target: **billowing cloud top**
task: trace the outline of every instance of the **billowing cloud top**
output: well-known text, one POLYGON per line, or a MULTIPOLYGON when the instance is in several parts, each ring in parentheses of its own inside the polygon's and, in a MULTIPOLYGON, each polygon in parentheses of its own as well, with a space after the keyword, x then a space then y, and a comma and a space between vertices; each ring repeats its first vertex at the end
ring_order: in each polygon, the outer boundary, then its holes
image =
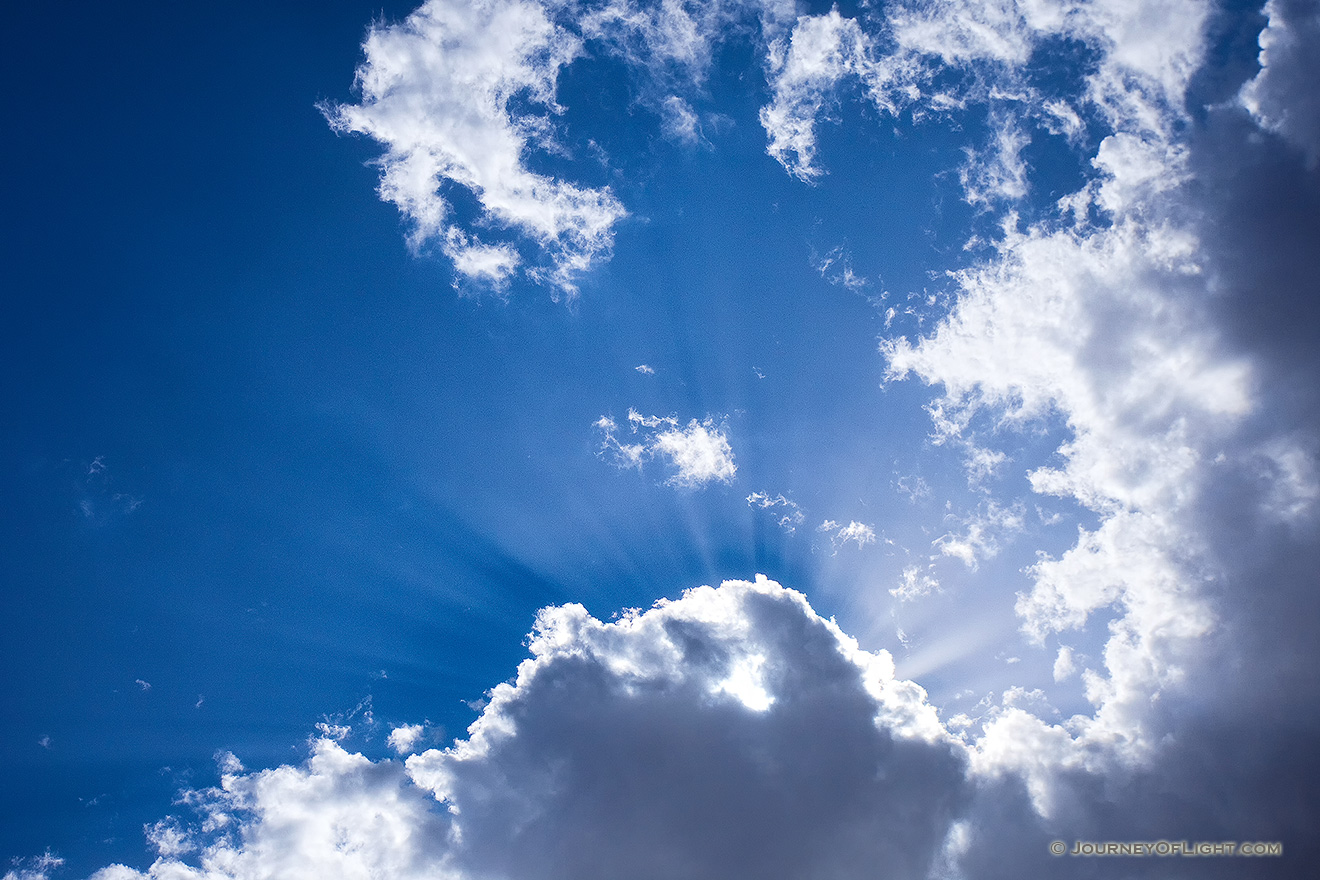
POLYGON ((892 659, 885 652, 869 653, 812 610, 803 596, 762 578, 698 589, 609 623, 598 621, 577 604, 542 610, 516 680, 497 686, 465 741, 397 761, 373 762, 327 739, 318 740, 306 765, 245 774, 231 758, 219 787, 186 796, 205 817, 200 827, 162 837, 161 857, 145 874, 122 867, 105 868, 93 880, 246 877, 534 878, 856 876, 882 864, 891 878, 924 878, 941 850, 952 818, 968 800, 963 750, 943 729, 919 686, 895 678, 892 659))

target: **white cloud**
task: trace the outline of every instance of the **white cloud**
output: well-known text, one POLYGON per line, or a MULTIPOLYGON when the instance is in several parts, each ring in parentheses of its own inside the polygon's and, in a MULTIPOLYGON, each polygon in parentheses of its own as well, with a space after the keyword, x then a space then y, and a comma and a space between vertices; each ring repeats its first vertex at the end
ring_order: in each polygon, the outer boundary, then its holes
POLYGON ((1300 524, 1310 519, 1320 500, 1320 468, 1317 464, 1318 457, 1313 439, 1295 435, 1276 438, 1266 443, 1257 451, 1258 473, 1269 487, 1263 500, 1263 512, 1272 519, 1289 523, 1300 524))
MULTIPOLYGON (((761 110, 761 121, 769 136, 768 153, 796 177, 809 182, 825 172, 816 162, 816 124, 837 102, 840 85, 855 81, 878 110, 895 115, 908 106, 922 105, 916 115, 941 114, 965 107, 969 100, 1020 101, 1031 94, 1012 76, 1006 76, 1008 91, 984 85, 985 76, 969 77, 963 84, 944 82, 932 87, 939 74, 938 62, 957 67, 983 62, 1004 66, 1024 62, 1039 38, 1062 30, 1068 17, 1062 4, 1040 2, 1027 4, 947 2, 886 6, 883 34, 868 33, 857 19, 845 18, 836 9, 819 16, 801 15, 789 38, 779 37, 769 44, 766 65, 773 100, 761 110)), ((1020 153, 1030 139, 1009 114, 1000 114, 990 146, 984 149, 968 148, 968 162, 961 171, 967 199, 975 204, 1022 197, 1027 192, 1027 170, 1020 153)), ((1081 124, 1074 110, 1057 101, 1039 112, 1055 127, 1081 124)))
POLYGON ((626 212, 608 189, 594 189, 547 177, 529 169, 523 157, 533 149, 553 149, 556 81, 561 69, 580 53, 580 39, 550 20, 544 7, 529 0, 481 0, 476 3, 430 0, 399 24, 373 26, 362 46, 366 57, 356 73, 361 103, 324 106, 326 117, 336 131, 368 134, 387 148, 381 159, 380 197, 396 204, 412 226, 411 240, 415 248, 436 240, 462 275, 497 285, 504 283, 520 262, 513 244, 479 241, 475 228, 504 228, 533 240, 550 259, 549 282, 571 295, 575 277, 611 247, 614 225, 626 212), (463 187, 481 204, 482 216, 473 222, 457 217, 443 194, 445 186, 463 187))
POLYGON ((1055 813, 1057 802, 1057 781, 1062 772, 1083 767, 1082 758, 1067 730, 1060 726, 1048 724, 1024 708, 1008 706, 995 710, 971 752, 971 766, 979 778, 990 779, 1006 776, 1019 777, 1024 780, 1036 813, 1047 818, 1055 813))
POLYGON ((888 593, 903 602, 913 601, 939 591, 940 587, 939 582, 929 570, 924 570, 919 566, 913 565, 903 569, 898 587, 891 589, 888 593))
POLYGON ((1241 89, 1240 100, 1260 126, 1281 136, 1305 153, 1312 167, 1320 158, 1320 98, 1314 86, 1320 76, 1320 12, 1313 3, 1270 0, 1263 7, 1269 21, 1259 37, 1261 70, 1241 89))
POLYGON ((925 879, 969 793, 962 746, 946 735, 920 687, 895 678, 892 658, 885 651, 868 652, 812 610, 802 595, 761 578, 698 589, 609 623, 594 619, 578 604, 542 610, 515 680, 497 686, 466 740, 406 760, 373 762, 322 738, 305 764, 249 773, 227 766, 218 787, 184 795, 201 816, 193 851, 164 852, 145 873, 118 866, 99 871, 92 880, 367 877, 550 880, 675 875, 712 880, 743 876, 854 876, 884 864, 887 877, 925 879))
POLYGON ((712 481, 731 482, 736 472, 732 451, 726 435, 709 419, 699 422, 693 418, 685 428, 669 430, 655 434, 653 448, 656 453, 666 456, 677 469, 677 473, 668 481, 675 485, 689 487, 700 486, 712 481))
POLYGON ((53 854, 49 850, 42 855, 31 858, 13 860, 14 869, 6 872, 1 880, 48 880, 51 871, 59 868, 63 865, 65 860, 53 854))
POLYGON ((781 494, 777 494, 773 496, 763 492, 755 492, 747 496, 746 501, 750 506, 771 512, 778 517, 777 524, 791 535, 796 529, 805 519, 805 515, 798 505, 781 494))
MULTIPOLYGON (((1114 131, 1139 133, 1145 150, 1156 154, 1173 149, 1175 127, 1185 120, 1182 96, 1201 58, 1201 32, 1207 9, 1195 0, 1175 0, 1161 4, 1108 0, 1082 5, 1052 0, 985 2, 946 0, 934 3, 888 4, 884 24, 873 35, 856 19, 844 18, 836 9, 824 15, 799 17, 791 36, 774 39, 768 47, 767 72, 773 98, 760 114, 769 138, 768 152, 796 177, 810 182, 825 172, 816 162, 816 122, 837 103, 840 85, 855 81, 878 110, 894 115, 911 106, 915 117, 940 116, 980 103, 991 108, 991 136, 987 145, 967 148, 968 161, 960 171, 967 201, 980 205, 1023 198, 1029 188, 1029 174, 1021 152, 1030 141, 1027 119, 1078 144, 1085 123, 1071 101, 1040 93, 1026 82, 1023 68, 1042 40, 1063 37, 1095 49, 1097 58, 1080 99, 1114 131), (950 79, 950 69, 968 74, 950 79)), ((1099 200, 1108 207, 1127 194, 1114 191, 1130 177, 1119 175, 1100 187, 1099 200)), ((1173 185, 1182 178, 1166 165, 1148 183, 1159 188, 1173 185)), ((1100 158, 1101 163, 1136 157, 1135 141, 1100 158)))
POLYGON ((387 738, 387 744, 398 754, 402 755, 411 752, 422 737, 424 732, 423 726, 419 724, 406 724, 394 728, 387 738))
POLYGON ((1066 101, 1060 99, 1044 100, 1039 108, 1042 112, 1041 122, 1050 133, 1064 136, 1070 144, 1076 144, 1079 137, 1084 131, 1085 126, 1076 109, 1066 101))
POLYGON ((912 503, 920 499, 930 497, 932 493, 931 487, 920 475, 906 475, 897 479, 894 484, 896 490, 907 497, 912 503))
POLYGON ((327 877, 362 878, 387 876, 400 878, 459 877, 447 868, 445 848, 450 836, 450 821, 427 794, 411 784, 400 764, 388 761, 374 763, 361 755, 349 753, 331 739, 316 740, 312 757, 302 767, 284 766, 249 774, 226 767, 219 787, 187 793, 184 800, 202 814, 196 860, 185 863, 179 857, 185 853, 162 854, 144 873, 115 865, 94 873, 92 880, 215 880, 222 878, 277 877, 293 880, 316 880, 327 877))
POLYGON ((992 141, 986 150, 966 148, 967 161, 959 171, 959 177, 964 189, 965 199, 973 205, 987 205, 1002 201, 1009 202, 1023 199, 1028 193, 1028 168, 1021 154, 1030 141, 1030 137, 1020 126, 1015 118, 1007 115, 991 119, 992 141))
POLYGON ((965 445, 966 452, 963 462, 968 478, 969 487, 975 488, 991 477, 995 476, 1006 463, 1010 460, 1007 454, 1002 451, 980 446, 968 441, 965 445))
MULTIPOLYGON (((1226 343, 1213 304, 1217 292, 1185 185, 1191 175, 1184 106, 1187 84, 1201 57, 1206 7, 1188 3, 1126 4, 1102 2, 1072 9, 1060 27, 1097 52, 1080 107, 1110 127, 1091 157, 1092 180, 1062 203, 1059 215, 1025 228, 1010 214, 992 255, 950 276, 957 297, 947 317, 920 340, 893 339, 882 345, 893 377, 914 373, 943 391, 931 409, 943 437, 975 446, 971 426, 976 415, 1012 428, 1041 418, 1063 423, 1071 437, 1058 448, 1059 463, 1030 471, 1033 490, 1074 500, 1090 510, 1096 521, 1079 529, 1074 547, 1058 555, 1041 553, 1015 606, 1024 632, 1036 642, 1075 628, 1106 637, 1095 668, 1080 673, 1093 713, 1059 721, 1041 718, 1035 706, 1005 707, 993 714, 975 745, 974 767, 981 775, 1021 774, 1037 811, 1063 810, 1058 788, 1071 773, 1108 772, 1148 760, 1178 728, 1164 714, 1229 623, 1217 617, 1227 586, 1201 531, 1206 501, 1241 481, 1253 484, 1264 513, 1284 522, 1306 522, 1318 494, 1313 443, 1300 435, 1275 435, 1258 416, 1265 396, 1253 362, 1226 343)), ((939 549, 972 564, 994 545, 973 527, 959 528, 935 542, 939 549)), ((1043 107, 1080 148, 1081 114, 1043 107)), ((1054 677, 1065 682, 1079 672, 1072 649, 1058 651, 1054 677)), ((1255 111, 1262 126, 1274 119, 1262 105, 1255 111)), ((1023 118, 1044 118, 1038 109, 1022 108, 1023 118)))
POLYGON ((946 65, 957 67, 973 61, 992 61, 1020 65, 1027 61, 1039 33, 1059 28, 1063 22, 1065 8, 1063 4, 1051 2, 1018 3, 1007 0, 980 2, 976 0, 945 0, 937 3, 895 4, 888 17, 895 41, 905 50, 937 57, 946 65))
POLYGON ((932 546, 944 555, 959 559, 969 568, 975 570, 981 560, 995 557, 1001 549, 1001 542, 1023 529, 1024 508, 1020 502, 1004 507, 991 499, 981 503, 975 511, 960 519, 956 518, 957 531, 948 532, 933 542, 932 546))
POLYGON ((835 521, 826 519, 817 527, 817 531, 830 534, 832 546, 837 550, 851 541, 860 548, 868 544, 876 543, 876 536, 873 526, 854 521, 850 521, 846 526, 835 521))
MULTIPOLYGON (((1210 616, 1181 560, 1194 542, 1174 521, 1194 494, 1200 462, 1251 407, 1248 365, 1221 353, 1188 291, 1195 289, 1194 238, 1176 227, 1122 217, 1109 227, 1005 234, 998 260, 956 276, 962 295, 950 316, 916 346, 899 339, 884 347, 896 376, 909 369, 944 386, 943 412, 956 414, 947 424, 967 424, 970 412, 989 407, 1014 423, 1061 411, 1074 435, 1060 450, 1063 467, 1038 469, 1030 475, 1035 491, 1073 497, 1104 517, 1098 530, 1081 530, 1077 546, 1058 559, 1044 558, 1033 570, 1035 585, 1017 604, 1025 629, 1036 637, 1080 625, 1097 609, 1113 606, 1124 610, 1105 655, 1109 678, 1087 690, 1106 722, 1095 728, 1140 730, 1141 704, 1176 679, 1182 656, 1209 628, 1210 616)), ((973 564, 981 551, 994 549, 975 522, 964 533, 947 535, 938 542, 941 551, 973 564)))
POLYGON ((746 3, 610 0, 593 8, 532 0, 428 0, 402 22, 372 26, 363 45, 364 59, 357 71, 358 103, 325 103, 321 109, 336 132, 366 134, 383 145, 379 194, 396 205, 410 226, 409 242, 417 251, 435 242, 462 278, 502 291, 522 266, 527 277, 573 296, 577 277, 611 252, 614 227, 628 212, 607 186, 594 188, 533 171, 530 157, 537 152, 564 156, 556 91, 560 75, 588 46, 621 58, 640 77, 639 101, 659 114, 665 135, 688 146, 704 141, 701 118, 689 99, 703 90, 715 45, 754 14, 767 35, 776 34, 793 9, 787 0, 746 3), (465 217, 445 192, 462 188, 481 206, 477 217, 465 217), (532 243, 541 257, 524 267, 525 244, 532 243))
POLYGON ((1058 650, 1052 669, 1053 678, 1057 683, 1070 679, 1076 672, 1076 667, 1073 649, 1068 646, 1061 646, 1058 650))
POLYGON ((12 863, 16 867, 11 871, 6 871, 3 880, 48 880, 52 870, 61 867, 65 861, 48 849, 43 854, 27 859, 15 859, 12 863))
POLYGON ((680 97, 670 95, 662 104, 662 120, 665 133, 677 142, 691 146, 703 141, 700 122, 690 103, 680 97))
POLYGON ((656 370, 647 364, 639 364, 634 369, 636 371, 644 375, 654 375, 656 370))
POLYGON ((832 249, 824 255, 817 257, 813 256, 812 265, 829 284, 837 286, 843 286, 855 292, 859 292, 869 285, 868 279, 855 274, 851 264, 851 257, 846 248, 841 245, 832 249))
POLYGON ((352 728, 348 725, 325 721, 316 723, 315 727, 322 736, 326 738, 337 742, 342 741, 347 738, 352 734, 352 728))
POLYGON ((657 84, 676 81, 700 85, 706 79, 711 62, 712 44, 722 37, 721 28, 729 23, 737 5, 718 2, 699 3, 667 0, 657 3, 634 2, 630 0, 610 0, 602 6, 583 15, 579 25, 585 37, 603 41, 635 70, 646 70, 657 84))
POLYGON ((602 415, 593 425, 603 436, 600 453, 610 453, 613 463, 620 467, 635 467, 640 469, 648 454, 648 449, 644 443, 626 443, 618 439, 619 426, 612 417, 602 415))
POLYGON ((191 834, 181 826, 177 819, 172 817, 144 826, 144 833, 149 843, 159 856, 167 858, 176 857, 193 851, 197 848, 191 834))
POLYGON ((819 177, 822 171, 815 163, 815 125, 838 83, 847 76, 856 75, 865 63, 869 42, 856 20, 842 17, 836 8, 822 16, 800 16, 789 38, 778 37, 768 46, 767 67, 774 100, 760 111, 760 120, 770 138, 766 151, 795 176, 806 182, 819 177))
POLYGON ((496 289, 503 287, 519 265, 520 259, 516 250, 507 244, 494 245, 477 242, 456 227, 449 227, 444 236, 444 251, 460 274, 472 280, 484 281, 496 289))
POLYGON ((693 419, 681 427, 676 416, 645 416, 630 408, 628 415, 629 430, 638 442, 627 443, 619 439, 619 427, 611 417, 603 416, 593 424, 603 435, 601 451, 610 453, 618 466, 641 468, 646 461, 659 457, 665 460, 675 471, 666 482, 670 485, 683 488, 698 488, 713 482, 731 483, 737 471, 732 449, 724 429, 710 417, 700 421, 693 419))

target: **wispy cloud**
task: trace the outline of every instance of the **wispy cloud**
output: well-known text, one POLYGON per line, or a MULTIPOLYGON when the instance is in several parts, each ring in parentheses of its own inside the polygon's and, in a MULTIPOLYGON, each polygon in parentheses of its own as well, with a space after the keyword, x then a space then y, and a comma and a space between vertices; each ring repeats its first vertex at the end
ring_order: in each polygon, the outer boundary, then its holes
POLYGON ((533 150, 555 150, 556 84, 560 71, 581 53, 581 39, 553 22, 541 4, 527 0, 491 0, 479 3, 430 0, 400 23, 373 26, 363 45, 365 59, 357 71, 358 104, 327 104, 322 109, 335 131, 367 134, 382 144, 380 195, 395 204, 411 224, 414 248, 436 241, 464 277, 500 286, 522 262, 515 242, 481 241, 475 225, 459 220, 442 194, 446 185, 465 188, 482 207, 481 229, 507 230, 531 240, 551 263, 544 277, 561 292, 574 293, 574 277, 611 248, 614 224, 627 213, 609 189, 589 188, 531 171, 524 157, 533 150))
POLYGON ((98 455, 85 465, 85 470, 76 479, 78 495, 77 507, 84 519, 95 525, 103 525, 113 520, 136 512, 145 503, 142 497, 123 490, 123 481, 119 473, 112 470, 106 456, 98 455))
POLYGON ((779 37, 770 44, 766 65, 774 99, 760 111, 760 119, 769 137, 767 152, 795 177, 808 182, 818 178, 824 170, 816 164, 816 122, 826 106, 833 100, 833 93, 840 80, 869 68, 870 42, 855 19, 842 17, 836 8, 825 15, 799 17, 789 37, 779 37))
POLYGON ((836 552, 851 541, 859 548, 876 542, 876 535, 873 526, 854 521, 850 521, 846 526, 835 521, 827 519, 816 528, 818 532, 829 534, 832 545, 836 552))
POLYGON ((932 496, 932 489, 925 479, 918 475, 909 474, 898 478, 893 485, 897 491, 907 497, 909 501, 913 502, 932 496))
POLYGON ((762 492, 754 492, 746 497, 747 505, 769 512, 777 518, 777 524, 789 534, 795 533, 796 529, 805 519, 805 515, 798 504, 786 498, 782 493, 774 495, 762 492))
POLYGON ((939 591, 940 587, 938 579, 927 569, 915 565, 904 568, 898 586, 889 590, 891 595, 903 602, 913 601, 939 591))
POLYGON ((675 471, 666 482, 670 485, 683 488, 700 488, 712 482, 731 483, 737 471, 733 452, 724 428, 711 417, 701 420, 693 419, 681 426, 676 416, 645 416, 631 408, 626 419, 629 433, 622 436, 633 441, 620 440, 620 427, 610 416, 603 416, 593 424, 603 436, 601 451, 610 455, 618 466, 641 468, 645 462, 657 458, 664 460, 675 471))
POLYGON ((47 850, 43 855, 30 858, 12 860, 13 869, 5 873, 3 880, 49 880, 53 871, 62 867, 65 863, 64 859, 47 850))
POLYGON ((993 557, 998 554, 1004 541, 1023 530, 1025 508, 1020 502, 1005 507, 993 500, 989 500, 980 504, 976 510, 963 517, 951 516, 955 526, 954 530, 947 532, 933 542, 933 547, 943 555, 959 559, 969 568, 976 570, 980 561, 993 557))
POLYGON ((964 190, 964 198, 973 205, 987 206, 995 202, 1013 202, 1024 198, 1028 192, 1028 169, 1021 152, 1030 142, 1030 138, 1011 114, 1001 114, 1001 118, 992 121, 993 141, 984 148, 966 148, 967 161, 959 170, 959 177, 964 190))
POLYGON ((196 851, 197 845, 192 834, 173 816, 145 826, 144 831, 148 842, 160 857, 171 859, 196 851))
POLYGON ((828 283, 855 291, 861 291, 869 285, 869 281, 855 273, 852 267, 851 257, 846 248, 840 245, 820 256, 813 255, 811 264, 828 283))

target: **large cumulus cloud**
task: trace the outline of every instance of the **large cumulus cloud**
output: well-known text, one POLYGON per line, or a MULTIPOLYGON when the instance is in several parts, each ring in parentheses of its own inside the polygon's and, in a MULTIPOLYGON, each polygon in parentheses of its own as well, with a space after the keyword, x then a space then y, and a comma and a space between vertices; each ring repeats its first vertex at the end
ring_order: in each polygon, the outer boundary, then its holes
MULTIPOLYGON (((1034 858, 1031 844, 1013 845, 1022 828, 1041 821, 1091 839, 1139 839, 1145 833, 1287 839, 1288 859, 1251 868, 1262 875, 1301 876, 1314 854, 1306 828, 1315 821, 1317 767, 1309 746, 1320 727, 1313 652, 1300 630, 1318 618, 1310 568, 1317 558, 1315 375, 1314 297, 1317 184, 1309 142, 1310 97, 1298 85, 1315 46, 1313 6, 1270 3, 1258 71, 1240 91, 1221 71, 1192 76, 1230 40, 1224 34, 1253 27, 1251 10, 1220 11, 1211 29, 1204 10, 1149 3, 1128 18, 1162 14, 1160 46, 1122 34, 1132 25, 1092 6, 1090 26, 1075 30, 1101 52, 1079 106, 1103 135, 1090 161, 1096 173, 1052 218, 1025 227, 1010 215, 990 257, 952 276, 956 305, 934 331, 917 340, 887 339, 882 348, 896 376, 914 373, 942 390, 933 408, 941 434, 972 435, 978 417, 1001 429, 1062 417, 1070 433, 1055 462, 1027 473, 1034 491, 1076 499, 1097 516, 1069 551, 1040 557, 1015 605, 1027 635, 1059 650, 1063 669, 1072 663, 1071 638, 1099 613, 1110 618, 1102 658, 1082 673, 1093 712, 1056 723, 1009 698, 989 713, 973 749, 973 767, 982 779, 997 779, 993 805, 983 800, 962 863, 971 876, 1010 876, 1006 865, 1034 858), (1204 82, 1218 78, 1220 94, 1206 96, 1204 82)), ((1235 875, 1240 865, 1125 864, 1133 874, 1235 875)))
POLYGON ((305 765, 245 774, 231 759, 219 788, 187 795, 203 814, 201 826, 169 835, 160 858, 144 873, 117 866, 100 871, 95 880, 288 877, 669 878, 854 877, 882 870, 890 878, 924 878, 943 851, 950 824, 967 802, 966 760, 917 685, 896 679, 888 653, 869 653, 812 610, 802 595, 762 579, 691 590, 680 599, 603 623, 575 604, 543 610, 515 680, 497 686, 466 740, 397 761, 373 762, 323 738, 305 765))

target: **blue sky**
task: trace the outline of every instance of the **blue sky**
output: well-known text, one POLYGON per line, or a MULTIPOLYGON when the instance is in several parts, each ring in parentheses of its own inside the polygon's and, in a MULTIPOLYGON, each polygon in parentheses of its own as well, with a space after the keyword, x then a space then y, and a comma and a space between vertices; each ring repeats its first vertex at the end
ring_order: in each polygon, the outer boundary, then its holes
MULTIPOLYGON (((3 654, 0 856, 5 880, 342 876, 567 877, 867 876, 881 862, 897 877, 1088 876, 1114 866, 1048 855, 1053 840, 1281 840, 1286 856, 1251 863, 1271 876, 1302 876, 1315 859, 1314 652, 1317 471, 1314 238, 1320 222, 1320 115, 1312 95, 1320 17, 1313 5, 1160 3, 662 4, 431 0, 428 4, 96 8, 59 21, 40 7, 15 12, 5 202, 3 654)), ((1125 862, 1131 870, 1199 877, 1241 869, 1231 859, 1125 862)))

